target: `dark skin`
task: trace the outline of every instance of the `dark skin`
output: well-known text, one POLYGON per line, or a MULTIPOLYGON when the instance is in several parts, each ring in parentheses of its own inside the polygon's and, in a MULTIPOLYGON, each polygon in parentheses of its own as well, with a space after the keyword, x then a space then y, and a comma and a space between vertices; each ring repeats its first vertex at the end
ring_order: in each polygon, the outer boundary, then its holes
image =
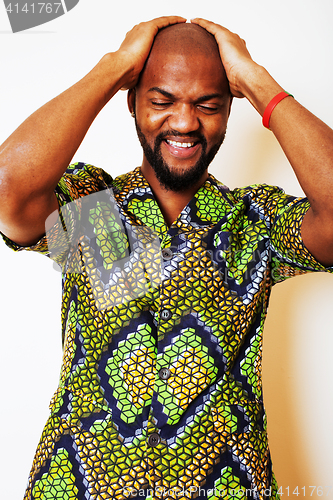
MULTIPOLYGON (((155 72, 147 65, 148 84, 145 75, 139 79, 157 33, 167 26, 185 22, 184 18, 172 16, 158 18, 135 26, 127 35, 118 51, 106 54, 86 77, 35 112, 0 147, 0 230, 10 238, 23 246, 35 243, 45 233, 45 220, 58 206, 54 190, 93 121, 112 96, 121 89, 134 89, 137 85, 137 119, 152 145, 158 134, 172 123, 178 132, 184 131, 184 136, 173 136, 174 144, 161 144, 162 155, 174 169, 190 168, 192 162, 200 149, 200 143, 193 157, 175 154, 175 148, 181 151, 178 139, 190 141, 185 135, 200 129, 210 144, 225 130, 230 107, 225 98, 221 76, 215 73, 208 52, 196 50, 198 59, 193 59, 188 47, 180 52, 181 64, 178 59, 168 57, 173 44, 166 45, 164 52, 165 62, 155 72), (199 106, 199 98, 217 89, 219 95, 217 105, 220 110, 207 116, 199 106), (172 102, 162 110, 153 108, 151 104, 161 98, 161 89, 168 92, 172 102), (149 91, 153 83, 157 84, 159 90, 149 91), (195 76, 191 69, 192 64, 196 66, 195 76)), ((271 115, 270 127, 286 155, 311 205, 302 223, 302 237, 305 245, 318 261, 327 266, 333 263, 333 130, 289 96, 278 104, 271 115)), ((237 35, 217 24, 199 18, 191 21, 215 37, 232 96, 247 98, 261 115, 270 101, 283 89, 264 68, 253 61, 243 40, 237 35)), ((207 177, 207 172, 182 194, 171 193, 160 187, 148 162, 143 158, 142 170, 151 185, 168 223, 170 225, 207 177)), ((134 107, 132 91, 129 98, 130 108, 134 107)), ((192 29, 184 25, 185 30, 192 29)))
MULTIPOLYGON (((201 28, 187 24, 175 26, 160 33, 157 37, 138 86, 129 92, 128 101, 130 112, 135 111, 138 124, 152 149, 158 133, 172 131, 161 144, 161 152, 170 169, 180 172, 192 168, 202 153, 202 145, 198 143, 196 134, 202 134, 206 138, 208 150, 225 134, 231 103, 231 96, 228 83, 215 42, 201 28), (196 47, 189 46, 184 54, 180 53, 189 30, 199 39, 196 47), (204 46, 212 42, 213 45, 208 57, 204 46), (173 147, 168 140, 183 144, 188 147, 173 147), (166 52, 166 47, 170 42, 170 49, 166 52), (187 146, 194 143, 192 147, 187 146)), ((181 192, 171 191, 160 184, 152 167, 144 154, 141 170, 151 187, 165 219, 166 223, 170 226, 208 177, 208 170, 193 184, 181 192)))
MULTIPOLYGON (((279 103, 272 112, 270 122, 270 129, 277 139, 288 159, 311 205, 303 220, 302 227, 302 238, 305 245, 318 261, 327 266, 331 266, 333 262, 333 135, 333 130, 311 113, 293 98, 289 97, 279 103)), ((191 21, 201 26, 214 35, 218 44, 222 61, 227 75, 231 92, 234 97, 246 98, 262 116, 270 101, 283 89, 264 68, 253 61, 247 49, 244 41, 237 35, 217 24, 203 19, 198 18, 191 21)))
MULTIPOLYGON (((333 260, 333 131, 325 124, 302 106, 294 99, 290 97, 280 102, 272 112, 269 127, 276 137, 285 153, 311 205, 302 222, 302 238, 305 245, 318 261, 327 266, 332 266, 333 260)), ((270 100, 283 90, 267 71, 252 60, 245 43, 239 36, 216 24, 202 19, 196 19, 191 22, 199 25, 215 36, 219 49, 220 56, 225 69, 232 96, 240 98, 246 97, 262 116, 270 100)), ((166 191, 158 185, 151 170, 144 157, 143 162, 143 171, 152 186, 168 224, 172 222, 193 195, 197 187, 190 189, 182 196, 166 191)), ((176 104, 182 102, 185 110, 185 103, 187 103, 188 130, 196 125, 197 115, 192 114, 189 96, 189 87, 193 85, 191 78, 199 73, 189 74, 184 86, 175 78, 172 84, 180 88, 180 94, 176 94, 176 104), (191 125, 189 120, 196 116, 191 125)), ((151 138, 157 133, 157 129, 149 129, 151 112, 149 108, 148 99, 144 100, 144 92, 139 92, 140 106, 138 110, 140 117, 146 125, 151 138)), ((170 60, 170 74, 173 70, 176 76, 183 71, 183 65, 170 60)), ((147 74, 152 81, 159 81, 159 73, 152 71, 147 74)), ((169 28, 169 34, 175 29, 180 31, 189 29, 187 25, 169 28)), ((161 72, 162 83, 167 82, 166 73, 161 72)), ((217 113, 211 119, 218 122, 221 116, 217 113)), ((162 130, 166 123, 162 120, 157 125, 162 130)), ((144 87, 145 93, 150 87, 149 80, 144 87)), ((165 119, 169 119, 167 115, 163 115, 165 119)), ((204 175, 200 183, 206 179, 204 175)), ((182 77, 187 78, 186 74, 182 77)))
POLYGON ((58 210, 58 204, 54 190, 93 121, 101 110, 119 89, 127 89, 135 87, 150 51, 154 38, 160 29, 175 23, 185 23, 185 19, 178 16, 165 16, 136 25, 127 35, 117 52, 108 52, 83 79, 44 105, 25 120, 0 147, 0 230, 11 239, 21 245, 30 245, 36 243, 45 232, 45 222, 51 213, 58 210))

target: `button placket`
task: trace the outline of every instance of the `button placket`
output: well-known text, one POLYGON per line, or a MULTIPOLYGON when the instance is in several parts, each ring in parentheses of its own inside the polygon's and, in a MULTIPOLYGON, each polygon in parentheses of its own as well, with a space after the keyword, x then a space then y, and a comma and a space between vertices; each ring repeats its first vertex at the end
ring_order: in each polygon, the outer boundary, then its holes
POLYGON ((169 320, 171 318, 172 314, 170 310, 168 309, 163 309, 161 312, 161 319, 165 321, 169 320))
POLYGON ((155 432, 151 434, 148 437, 147 441, 149 446, 154 447, 155 447, 159 444, 161 439, 158 433, 155 432))
POLYGON ((172 259, 173 255, 173 253, 171 249, 169 248, 166 248, 162 249, 162 255, 163 259, 167 261, 172 259))
POLYGON ((160 379, 164 380, 168 380, 171 375, 171 371, 167 368, 161 368, 158 373, 160 379))

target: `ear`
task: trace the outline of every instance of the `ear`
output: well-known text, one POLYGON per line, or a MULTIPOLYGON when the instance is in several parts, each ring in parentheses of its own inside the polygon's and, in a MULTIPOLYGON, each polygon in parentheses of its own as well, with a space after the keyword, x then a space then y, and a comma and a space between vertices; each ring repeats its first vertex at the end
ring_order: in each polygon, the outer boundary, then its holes
POLYGON ((134 87, 133 89, 129 89, 127 96, 127 98, 128 108, 131 114, 134 113, 135 113, 135 104, 136 94, 136 90, 134 87))

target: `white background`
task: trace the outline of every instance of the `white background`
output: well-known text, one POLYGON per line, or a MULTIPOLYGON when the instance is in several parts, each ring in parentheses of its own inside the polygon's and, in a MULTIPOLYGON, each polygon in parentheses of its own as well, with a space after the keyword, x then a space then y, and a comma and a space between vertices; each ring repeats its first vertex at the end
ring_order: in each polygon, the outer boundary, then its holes
MULTIPOLYGON (((0 8, 0 144, 34 110, 75 82, 91 69, 106 52, 116 50, 127 32, 134 24, 160 15, 177 14, 190 18, 200 16, 224 25, 244 38, 254 59, 266 67, 285 89, 294 94, 299 101, 327 123, 333 127, 332 68, 333 32, 332 27, 333 3, 329 0, 237 0, 191 0, 160 2, 153 0, 118 2, 107 0, 80 0, 79 4, 67 14, 45 25, 13 35, 1 1, 0 8)), ((275 472, 284 495, 298 486, 301 498, 310 498, 311 486, 333 486, 333 464, 332 397, 333 367, 332 358, 333 276, 321 273, 295 278, 274 288, 265 331, 264 360, 264 389, 269 421, 269 432, 275 472)), ((14 500, 22 498, 33 455, 48 414, 48 403, 57 385, 61 359, 60 316, 60 276, 47 258, 26 252, 16 254, 0 243, 0 301, 1 354, 0 373, 1 403, 0 423, 1 499, 14 500)), ((262 127, 260 118, 248 102, 238 100, 233 105, 226 141, 211 168, 211 172, 230 187, 262 182, 281 185, 289 194, 303 194, 294 175, 271 133, 262 127)), ((126 109, 126 93, 120 92, 98 117, 74 158, 100 166, 114 175, 130 170, 141 163, 141 150, 135 135, 134 124, 126 109)), ((333 498, 333 490, 327 497, 325 488, 323 498, 333 498)), ((317 499, 320 488, 311 497, 317 499)))

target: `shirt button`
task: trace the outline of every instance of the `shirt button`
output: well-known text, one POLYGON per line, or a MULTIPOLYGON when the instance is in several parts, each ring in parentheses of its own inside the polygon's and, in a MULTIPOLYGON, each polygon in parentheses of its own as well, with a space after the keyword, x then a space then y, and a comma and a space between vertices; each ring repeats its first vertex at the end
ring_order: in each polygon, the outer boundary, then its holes
POLYGON ((160 441, 160 437, 158 433, 152 433, 148 438, 148 442, 149 446, 154 447, 158 445, 160 441))
POLYGON ((171 373, 171 371, 170 370, 166 368, 163 368, 159 370, 159 375, 160 379, 165 380, 166 380, 170 377, 171 373))
POLYGON ((171 313, 168 309, 165 309, 161 311, 161 318, 164 320, 168 320, 170 319, 172 314, 171 313))
POLYGON ((164 260, 170 260, 172 258, 173 254, 172 250, 170 248, 166 248, 162 250, 162 256, 164 260))

